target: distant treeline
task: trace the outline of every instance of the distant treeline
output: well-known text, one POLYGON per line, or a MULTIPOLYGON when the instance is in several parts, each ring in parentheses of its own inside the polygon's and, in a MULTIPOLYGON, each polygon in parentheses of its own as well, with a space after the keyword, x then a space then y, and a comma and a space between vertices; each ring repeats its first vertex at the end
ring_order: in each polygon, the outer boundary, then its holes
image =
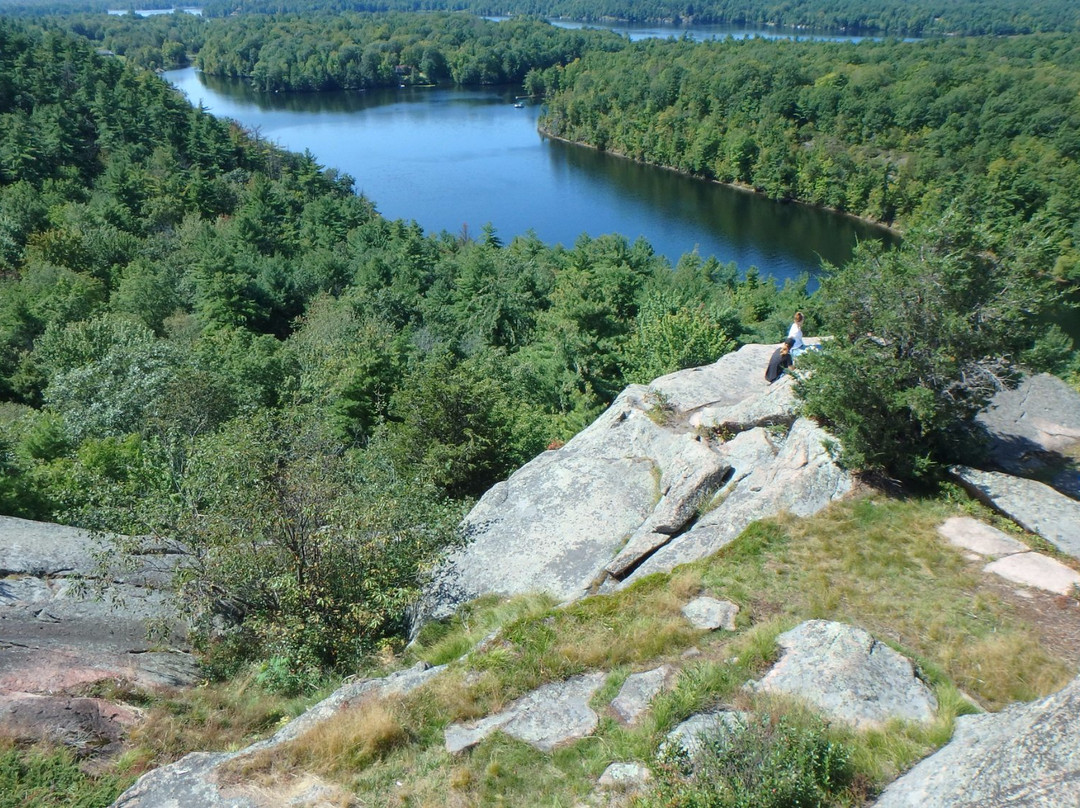
POLYGON ((568 63, 588 52, 621 49, 626 41, 611 32, 562 30, 540 20, 519 17, 499 24, 466 14, 350 14, 335 15, 263 17, 243 16, 210 24, 195 62, 206 74, 246 78, 259 90, 298 90, 357 89, 404 84, 452 83, 462 85, 521 83, 529 71, 568 63))
MULTIPOLYGON (((486 16, 528 15, 589 21, 618 20, 643 23, 668 22, 679 24, 725 24, 853 32, 897 36, 1012 34, 1080 30, 1080 10, 1072 0, 1036 0, 1021 4, 1008 0, 954 0, 946 4, 924 0, 794 0, 785 3, 778 0, 709 0, 675 3, 665 0, 209 0, 182 4, 201 7, 206 17, 223 17, 237 14, 266 13, 310 14, 314 12, 463 11, 486 16)), ((0 8, 4 13, 33 15, 99 12, 109 9, 144 9, 166 4, 113 0, 0 0, 0 8)))
POLYGON ((962 203, 988 232, 1006 240, 1022 237, 1046 251, 1046 269, 1076 284, 1080 277, 1080 78, 1080 39, 1073 34, 1026 37, 933 40, 914 43, 865 41, 857 44, 750 40, 707 43, 643 41, 617 52, 592 53, 565 67, 552 68, 526 80, 528 90, 548 93, 541 126, 553 135, 718 181, 747 184, 773 197, 824 205, 890 223, 937 216, 948 205, 962 203))

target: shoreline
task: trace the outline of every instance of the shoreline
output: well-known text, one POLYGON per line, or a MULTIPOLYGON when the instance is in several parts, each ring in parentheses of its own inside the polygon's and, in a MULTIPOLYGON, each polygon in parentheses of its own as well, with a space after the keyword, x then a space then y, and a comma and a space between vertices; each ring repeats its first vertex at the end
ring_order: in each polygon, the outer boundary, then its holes
MULTIPOLYGON (((537 131, 541 136, 552 140, 601 152, 645 166, 673 172, 682 176, 768 198, 754 187, 743 183, 722 181, 708 178, 666 165, 652 163, 631 157, 616 150, 602 149, 592 144, 573 140, 554 135, 538 124, 537 131)), ((797 199, 783 199, 774 201, 786 204, 794 204, 843 216, 882 229, 902 240, 905 232, 895 225, 889 225, 875 219, 824 205, 818 205, 797 199)))

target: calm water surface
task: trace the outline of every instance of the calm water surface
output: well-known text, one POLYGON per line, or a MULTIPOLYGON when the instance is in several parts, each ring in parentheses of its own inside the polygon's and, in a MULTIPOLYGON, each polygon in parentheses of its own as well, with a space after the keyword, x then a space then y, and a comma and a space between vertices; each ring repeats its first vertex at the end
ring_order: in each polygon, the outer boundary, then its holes
POLYGON ((231 118, 291 151, 309 150, 322 165, 344 171, 356 178, 356 188, 374 202, 384 217, 417 221, 427 232, 478 233, 489 223, 503 241, 531 232, 547 243, 570 246, 582 235, 620 234, 632 241, 641 236, 674 264, 685 253, 692 251, 782 280, 816 272, 823 259, 842 264, 858 240, 889 237, 887 232, 850 218, 793 204, 774 203, 758 196, 541 137, 536 128, 539 106, 514 107, 513 89, 406 88, 401 90, 302 94, 253 92, 244 82, 213 79, 188 68, 164 74, 196 104, 202 103, 212 114, 231 118))

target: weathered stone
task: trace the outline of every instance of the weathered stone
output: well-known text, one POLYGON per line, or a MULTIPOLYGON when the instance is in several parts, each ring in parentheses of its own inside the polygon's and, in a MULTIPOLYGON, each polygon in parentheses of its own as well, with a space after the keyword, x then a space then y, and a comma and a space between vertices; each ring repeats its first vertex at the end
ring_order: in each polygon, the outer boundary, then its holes
POLYGON ((225 763, 236 757, 239 753, 214 753, 199 752, 189 754, 177 761, 149 772, 141 777, 113 803, 112 808, 263 808, 251 798, 235 794, 226 795, 217 781, 218 770, 225 763))
POLYGON ((682 607, 681 612, 695 628, 706 630, 724 629, 728 631, 735 631, 735 618, 739 611, 739 606, 729 601, 703 596, 695 599, 682 607))
POLYGON ((513 715, 509 712, 504 712, 473 721, 453 724, 447 727, 444 733, 444 747, 449 754, 455 754, 471 748, 479 744, 494 732, 506 724, 513 715))
POLYGON ((658 378, 649 385, 649 389, 662 396, 666 404, 682 418, 706 407, 717 409, 734 406, 748 399, 756 399, 769 394, 771 385, 763 377, 775 345, 746 345, 738 350, 722 357, 711 365, 679 371, 658 378))
POLYGON ((46 696, 28 693, 4 692, 0 694, 0 736, 22 743, 45 742, 65 745, 84 752, 110 747, 120 741, 126 728, 132 725, 139 716, 139 712, 131 707, 112 704, 102 699, 59 696, 46 696))
POLYGON ((667 687, 673 674, 673 669, 669 666, 665 665, 648 671, 632 674, 627 678, 616 697, 611 704, 612 709, 624 724, 633 725, 649 707, 654 697, 667 687))
POLYGON ((776 640, 783 650, 782 659, 755 685, 756 689, 800 697, 820 709, 831 719, 844 721, 860 729, 876 727, 894 718, 925 723, 933 719, 937 706, 933 693, 916 675, 911 662, 860 628, 822 620, 810 620, 779 636, 776 640))
POLYGON ((696 517, 700 508, 716 493, 730 468, 718 453, 706 444, 686 435, 679 441, 682 445, 679 454, 669 459, 661 477, 661 499, 647 519, 636 530, 619 553, 605 568, 610 574, 621 578, 633 567, 659 547, 671 540, 671 536, 685 528, 690 521, 696 517))
POLYGON ((1026 552, 1030 549, 1023 543, 1009 536, 996 528, 971 517, 951 517, 938 527, 938 532, 954 546, 969 550, 982 556, 997 557, 1026 552))
POLYGON ((147 553, 130 557, 131 566, 112 570, 99 567, 95 558, 101 549, 93 535, 77 528, 0 516, 0 658, 0 693, 7 733, 22 738, 44 739, 76 746, 85 752, 110 753, 119 747, 120 719, 128 710, 97 699, 37 698, 33 696, 62 693, 103 680, 124 680, 143 687, 189 685, 199 679, 198 667, 185 647, 185 627, 175 619, 175 611, 166 588, 178 556, 147 545, 147 553), (150 620, 170 628, 174 649, 153 650, 146 633, 150 620))
POLYGON ((1075 679, 1058 693, 1034 703, 1012 705, 998 713, 958 717, 952 741, 885 788, 874 808, 986 808, 990 806, 1022 806, 1026 808, 1057 808, 1080 805, 1080 679, 1075 679))
POLYGON ((710 556, 737 537, 751 522, 786 510, 801 516, 812 515, 851 490, 852 478, 833 462, 824 447, 827 434, 807 419, 798 419, 776 449, 766 430, 759 428, 741 434, 724 447, 732 450, 724 456, 736 468, 732 481, 721 491, 718 504, 696 522, 691 529, 675 538, 643 562, 623 581, 625 585, 655 572, 668 572, 678 565, 710 556))
POLYGON ((1027 552, 1005 557, 986 565, 984 571, 993 573, 1013 582, 1063 595, 1074 595, 1080 586, 1080 573, 1068 567, 1055 559, 1039 553, 1027 552))
POLYGON ((599 779, 598 784, 606 788, 616 788, 624 790, 638 790, 651 780, 651 773, 645 765, 632 762, 617 762, 609 764, 599 779))
POLYGON ((433 667, 420 663, 410 669, 396 672, 386 677, 347 684, 283 727, 270 738, 254 743, 239 751, 224 753, 191 753, 177 761, 144 774, 114 802, 112 808, 275 808, 292 800, 302 794, 256 793, 240 784, 222 783, 219 778, 221 767, 225 764, 295 739, 345 709, 357 707, 369 699, 405 694, 419 687, 441 673, 445 666, 433 667))
POLYGON ((996 472, 987 472, 965 467, 953 467, 952 472, 962 485, 975 496, 1006 515, 1025 529, 1042 537, 1064 553, 1080 559, 1080 503, 1039 482, 996 472))
POLYGON ((560 744, 590 735, 596 728, 600 719, 587 703, 606 678, 602 672, 573 677, 565 681, 546 684, 517 700, 501 713, 477 721, 453 725, 447 728, 444 738, 447 750, 454 752, 475 746, 494 731, 499 730, 542 751, 550 751, 560 744))
POLYGON ((629 388, 595 424, 559 450, 545 452, 486 493, 465 519, 466 545, 449 556, 430 582, 414 623, 447 615, 464 602, 489 593, 509 595, 541 590, 563 601, 582 597, 623 542, 651 514, 660 497, 654 444, 671 438, 646 416, 640 397, 645 388, 629 388))
POLYGON ((1060 462, 1063 454, 1080 445, 1080 395, 1062 380, 1049 374, 1024 377, 1018 388, 997 393, 985 411, 977 419, 989 435, 991 456, 999 467, 1013 474, 1026 475, 1046 466, 1060 462))
POLYGON ((698 760, 710 741, 720 741, 734 733, 746 729, 749 714, 744 712, 731 710, 719 711, 694 715, 672 730, 661 744, 659 751, 660 755, 677 754, 693 764, 698 760))

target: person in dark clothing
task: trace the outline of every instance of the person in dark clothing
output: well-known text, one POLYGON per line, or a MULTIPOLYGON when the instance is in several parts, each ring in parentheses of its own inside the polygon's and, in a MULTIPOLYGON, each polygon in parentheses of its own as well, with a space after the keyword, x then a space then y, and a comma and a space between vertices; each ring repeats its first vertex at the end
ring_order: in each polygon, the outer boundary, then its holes
POLYGON ((774 352, 770 360, 764 377, 771 383, 775 382, 782 374, 785 369, 793 366, 793 360, 791 354, 791 349, 794 342, 794 338, 788 337, 774 352))

